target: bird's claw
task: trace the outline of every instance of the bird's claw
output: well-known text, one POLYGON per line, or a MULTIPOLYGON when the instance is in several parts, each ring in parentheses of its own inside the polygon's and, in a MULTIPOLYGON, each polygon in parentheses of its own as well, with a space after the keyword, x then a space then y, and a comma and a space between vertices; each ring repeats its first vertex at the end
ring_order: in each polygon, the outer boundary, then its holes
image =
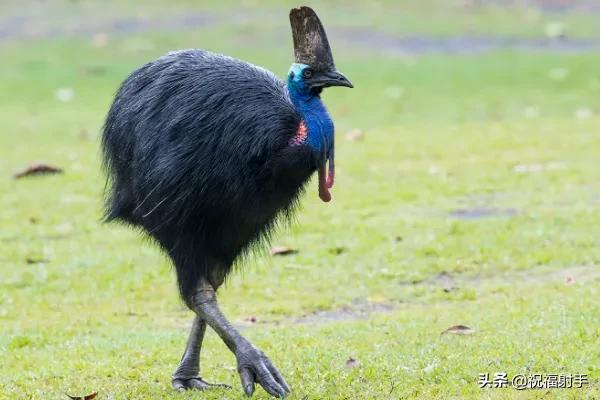
POLYGON ((203 390, 217 388, 222 388, 231 389, 231 386, 224 384, 217 384, 209 383, 205 381, 199 377, 193 378, 173 378, 172 383, 173 388, 178 391, 193 390, 203 390))
POLYGON ((242 387, 245 393, 248 397, 252 396, 255 388, 255 383, 259 384, 271 395, 275 397, 282 398, 286 397, 291 391, 289 386, 279 371, 274 366, 269 358, 261 351, 253 346, 249 347, 236 353, 238 365, 238 371, 240 375, 242 387))

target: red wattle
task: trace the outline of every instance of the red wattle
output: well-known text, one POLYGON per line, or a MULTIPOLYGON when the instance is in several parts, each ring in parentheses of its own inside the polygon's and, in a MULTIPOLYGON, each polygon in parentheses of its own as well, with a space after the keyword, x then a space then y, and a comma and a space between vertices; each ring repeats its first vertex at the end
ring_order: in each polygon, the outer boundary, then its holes
POLYGON ((318 172, 319 190, 319 196, 322 201, 327 202, 331 201, 332 196, 329 190, 326 174, 325 163, 319 168, 318 172))

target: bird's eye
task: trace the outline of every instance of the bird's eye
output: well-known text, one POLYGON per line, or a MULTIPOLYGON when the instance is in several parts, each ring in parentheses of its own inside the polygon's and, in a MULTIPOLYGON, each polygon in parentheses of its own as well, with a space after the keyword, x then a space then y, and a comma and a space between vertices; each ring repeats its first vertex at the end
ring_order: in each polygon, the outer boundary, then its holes
POLYGON ((312 76, 313 72, 310 68, 306 68, 303 72, 303 78, 308 79, 310 79, 312 76))

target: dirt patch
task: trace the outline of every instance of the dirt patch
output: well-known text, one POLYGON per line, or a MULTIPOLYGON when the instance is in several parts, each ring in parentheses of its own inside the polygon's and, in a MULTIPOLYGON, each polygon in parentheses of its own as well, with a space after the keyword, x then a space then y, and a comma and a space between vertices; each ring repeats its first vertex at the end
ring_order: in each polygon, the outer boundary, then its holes
POLYGON ((64 21, 55 21, 34 16, 14 15, 2 18, 0 16, 0 40, 31 39, 43 39, 65 37, 91 37, 95 34, 105 34, 128 35, 157 31, 177 31, 207 26, 217 22, 217 18, 206 13, 190 13, 172 16, 165 18, 122 18, 99 20, 88 20, 84 18, 80 21, 75 22, 70 20, 64 21))
POLYGON ((508 37, 467 35, 447 37, 414 36, 398 37, 384 33, 371 30, 353 30, 333 31, 335 39, 348 43, 365 45, 390 54, 403 55, 413 55, 434 53, 457 54, 476 54, 493 50, 503 49, 510 50, 527 50, 574 53, 590 52, 600 50, 600 41, 592 39, 542 38, 508 37))
POLYGON ((461 288, 479 286, 485 284, 525 284, 538 283, 542 284, 553 283, 562 283, 566 284, 583 283, 596 280, 600 280, 600 266, 592 265, 585 265, 583 266, 575 266, 560 268, 545 266, 540 266, 524 270, 516 270, 504 271, 496 274, 478 275, 452 274, 448 272, 443 272, 426 279, 414 281, 401 281, 399 285, 408 286, 429 286, 442 288, 445 292, 461 288))
POLYGON ((523 6, 533 7, 545 12, 552 13, 556 13, 560 14, 570 12, 600 12, 600 3, 596 0, 467 0, 467 6, 479 6, 492 5, 508 7, 523 6))
POLYGON ((494 217, 513 217, 518 214, 516 210, 511 208, 503 209, 490 208, 482 207, 477 207, 471 208, 458 209, 450 212, 449 215, 454 218, 466 220, 471 220, 494 217))
MULTIPOLYGON (((522 271, 508 271, 498 275, 495 275, 484 281, 492 283, 501 282, 510 283, 528 283, 526 284, 537 283, 544 284, 551 283, 576 284, 574 283, 584 284, 591 281, 600 280, 600 266, 594 265, 586 265, 582 266, 574 266, 563 268, 554 268, 546 266, 542 266, 522 271)), ((484 280, 484 278, 476 278, 469 280, 475 284, 484 280)))
POLYGON ((366 319, 373 313, 390 312, 394 310, 397 306, 397 303, 385 302, 370 302, 364 299, 355 299, 350 305, 346 305, 340 308, 329 310, 322 310, 311 313, 295 319, 292 322, 299 324, 310 324, 323 323, 335 321, 366 319))
MULTIPOLYGON (((497 285, 508 284, 512 285, 529 284, 545 284, 552 283, 568 285, 583 284, 594 281, 600 280, 600 266, 590 265, 586 266, 575 266, 564 268, 558 268, 546 266, 542 266, 520 271, 505 271, 497 274, 479 275, 452 274, 448 272, 442 272, 426 279, 415 281, 400 281, 399 286, 423 286, 447 292, 486 285, 497 285)), ((349 320, 368 319, 373 313, 388 313, 398 309, 402 303, 389 301, 385 302, 370 302, 365 299, 355 299, 352 303, 336 309, 316 311, 298 318, 290 318, 290 322, 298 324, 316 324, 349 320)))

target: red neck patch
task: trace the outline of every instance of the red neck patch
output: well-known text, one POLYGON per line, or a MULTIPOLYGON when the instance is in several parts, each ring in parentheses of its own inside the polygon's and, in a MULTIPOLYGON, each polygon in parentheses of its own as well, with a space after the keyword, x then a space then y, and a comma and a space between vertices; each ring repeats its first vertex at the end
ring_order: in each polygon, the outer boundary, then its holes
POLYGON ((305 123, 303 119, 298 126, 295 136, 290 139, 289 144, 292 145, 300 145, 304 143, 307 137, 308 133, 308 131, 305 123))

